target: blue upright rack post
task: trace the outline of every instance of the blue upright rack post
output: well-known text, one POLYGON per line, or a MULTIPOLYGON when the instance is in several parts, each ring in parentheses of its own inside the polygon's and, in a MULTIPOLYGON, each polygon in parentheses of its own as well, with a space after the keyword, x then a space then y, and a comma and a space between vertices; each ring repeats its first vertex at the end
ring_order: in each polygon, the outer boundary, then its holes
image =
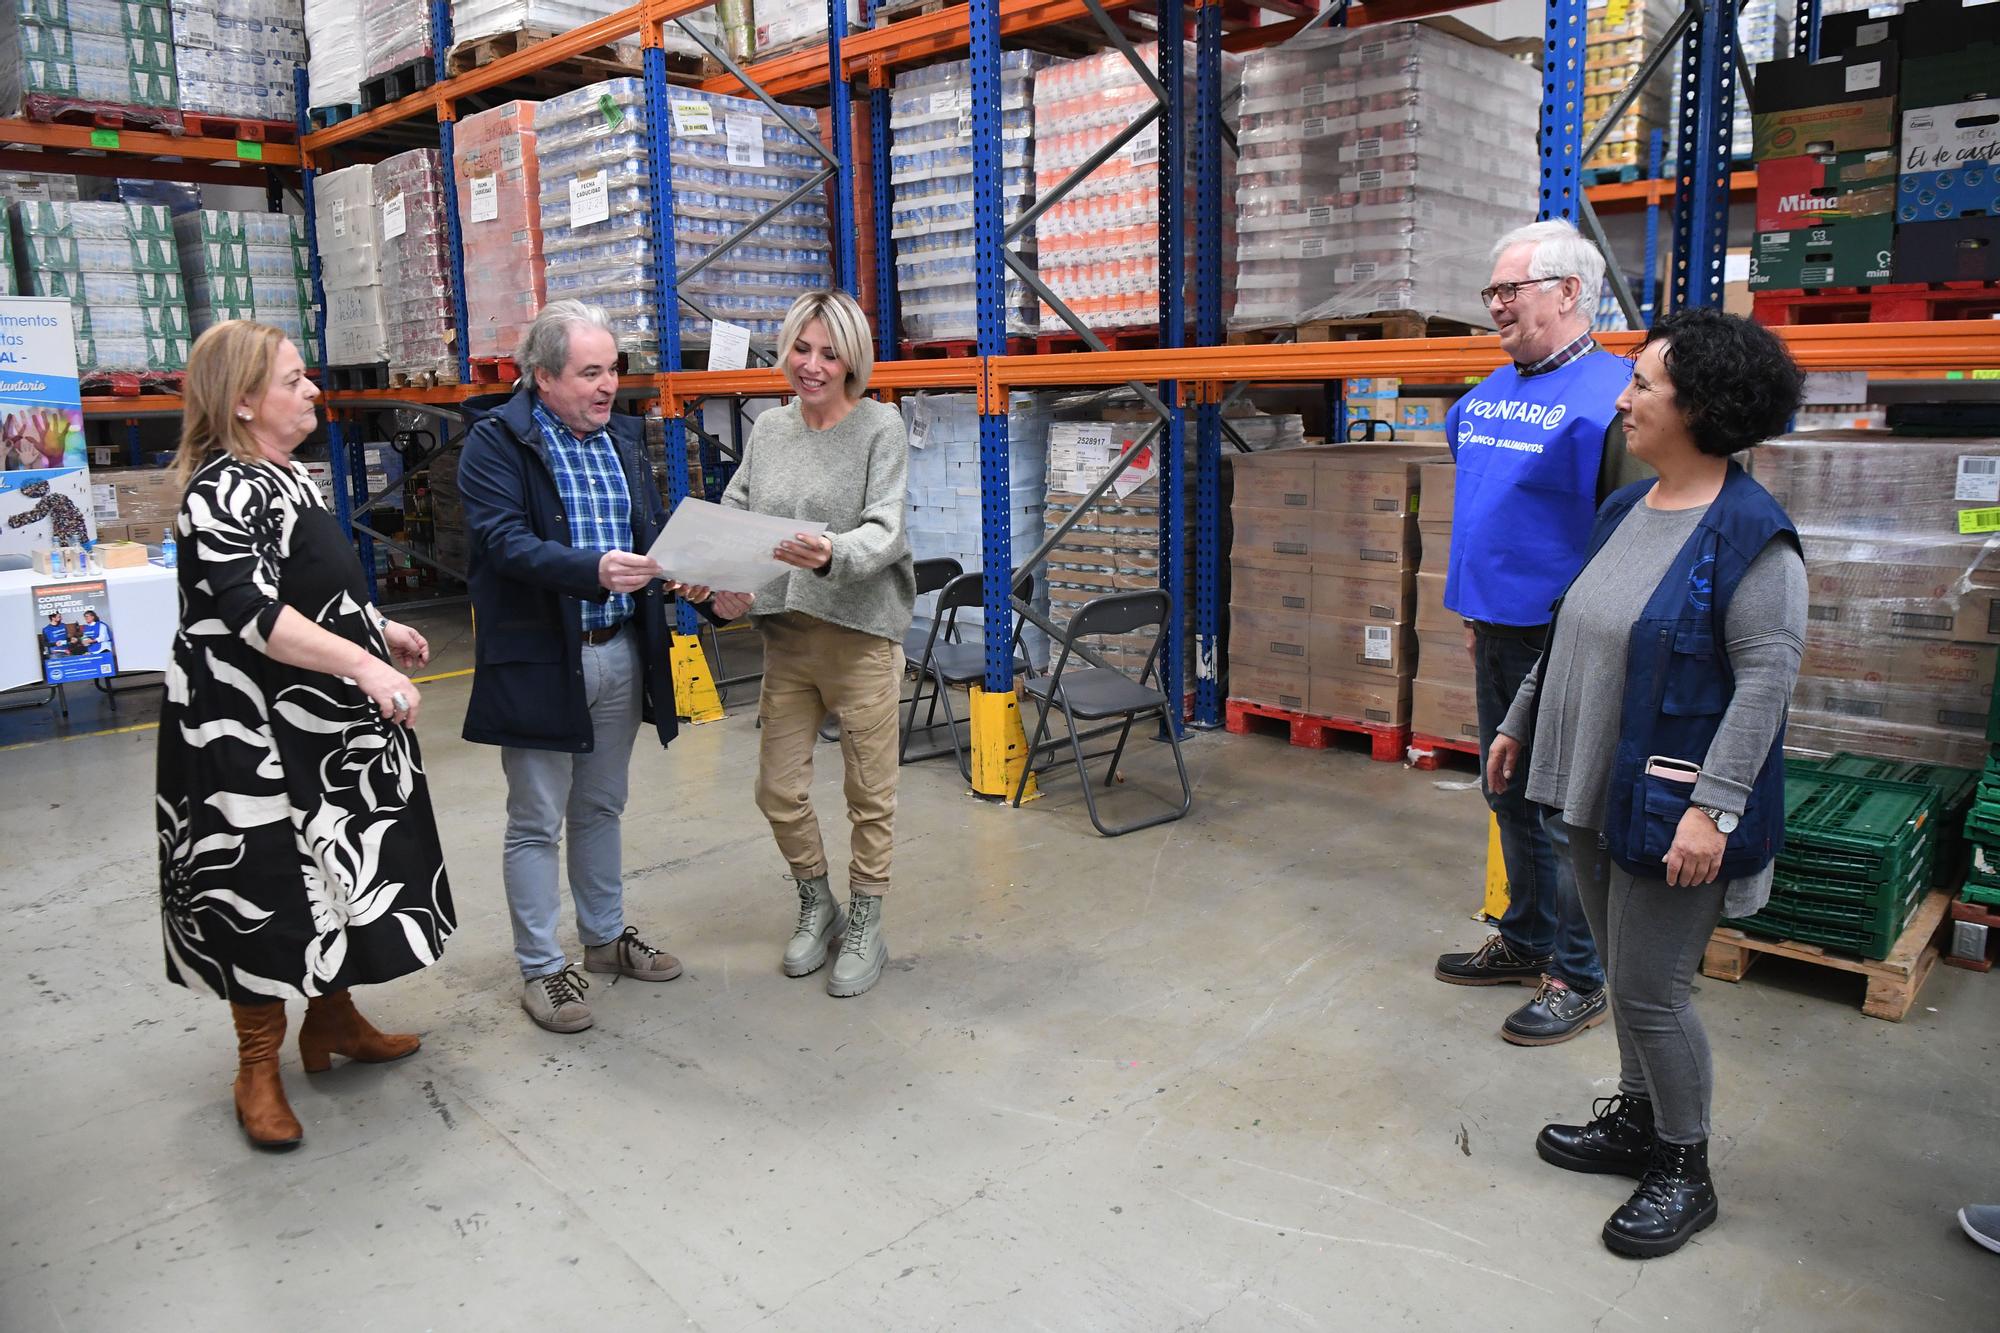
MULTIPOLYGON (((672 180, 672 133, 665 51, 655 30, 647 29, 643 60, 651 166, 648 174, 653 226, 655 320, 661 355, 660 370, 670 375, 682 369, 674 215, 675 192, 672 180)), ((669 511, 688 496, 690 488, 683 407, 662 415, 669 511)), ((693 636, 699 627, 696 613, 686 602, 676 603, 675 632, 693 636)))
MULTIPOLYGON (((1650 327, 1654 319, 1658 292, 1658 259, 1661 204, 1655 195, 1648 201, 1646 213, 1641 312, 1646 326, 1650 327)), ((1664 134, 1656 128, 1649 133, 1648 179, 1658 181, 1663 171, 1664 134)))
MULTIPOLYGON (((1195 106, 1192 124, 1196 204, 1196 289, 1195 342, 1200 347, 1216 346, 1222 342, 1222 110, 1222 7, 1218 0, 1196 0, 1195 106)), ((1196 409, 1195 540, 1195 640, 1194 725, 1207 729, 1223 723, 1220 659, 1220 492, 1221 408, 1213 393, 1204 392, 1196 409)))
POLYGON ((1795 11, 1793 52, 1815 62, 1819 59, 1821 5, 1819 0, 1798 0, 1795 11))
MULTIPOLYGON (((1000 66, 998 0, 972 0, 969 6, 975 220, 977 352, 984 359, 1004 354, 1005 327, 1003 306, 1001 177, 1000 66)), ((985 672, 984 689, 1002 695, 1013 690, 1011 634, 1011 506, 1007 404, 988 400, 979 407, 985 672)))
POLYGON ((1582 182, 1587 39, 1587 8, 1585 0, 1548 0, 1543 63, 1543 96, 1538 133, 1540 160, 1540 220, 1561 220, 1580 225, 1584 198, 1582 182))
POLYGON ((870 90, 871 183, 875 249, 877 360, 895 360, 899 347, 899 308, 894 254, 891 180, 892 122, 892 94, 888 88, 876 87, 870 90))
POLYGON ((1671 279, 1672 305, 1675 310, 1718 305, 1722 301, 1730 203, 1729 178, 1736 70, 1735 5, 1729 0, 1701 0, 1700 13, 1688 28, 1683 51, 1680 101, 1681 127, 1671 279))
MULTIPOLYGON (((854 194, 851 91, 842 68, 842 47, 847 34, 846 0, 829 0, 828 47, 830 107, 835 155, 841 167, 834 175, 836 214, 836 282, 851 295, 858 295, 860 288, 856 241, 856 211, 854 194)), ((871 0, 862 20, 864 24, 873 10, 871 0)))
MULTIPOLYGON (((1185 0, 1159 0, 1158 77, 1167 98, 1159 123, 1158 192, 1160 346, 1164 348, 1185 345, 1184 224, 1186 141, 1184 64, 1185 0)), ((1157 388, 1168 415, 1158 443, 1158 504, 1160 584, 1169 595, 1169 612, 1160 634, 1157 668, 1160 688, 1172 703, 1162 724, 1183 733, 1184 565, 1185 516, 1184 493, 1185 414, 1177 381, 1162 381, 1157 388)))

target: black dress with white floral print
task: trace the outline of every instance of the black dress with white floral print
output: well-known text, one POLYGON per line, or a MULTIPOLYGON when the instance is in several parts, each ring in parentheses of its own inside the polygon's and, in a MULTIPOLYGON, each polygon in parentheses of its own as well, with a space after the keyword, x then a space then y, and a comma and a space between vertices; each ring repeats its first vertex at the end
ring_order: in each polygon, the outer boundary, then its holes
POLYGON ((456 921, 415 735, 382 717, 351 680, 283 665, 266 655, 266 641, 284 606, 388 661, 387 645, 371 621, 360 564, 308 475, 296 464, 245 463, 222 455, 193 476, 176 522, 181 613, 159 731, 157 804, 167 978, 235 1001, 307 997, 402 976, 436 962, 456 921))

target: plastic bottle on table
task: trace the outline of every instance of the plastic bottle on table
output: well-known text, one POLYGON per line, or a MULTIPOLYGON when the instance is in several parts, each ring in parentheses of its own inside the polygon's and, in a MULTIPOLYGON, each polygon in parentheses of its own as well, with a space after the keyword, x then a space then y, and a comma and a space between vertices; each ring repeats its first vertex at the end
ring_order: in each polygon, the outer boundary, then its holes
POLYGON ((162 563, 163 567, 171 569, 177 567, 177 545, 171 528, 163 530, 161 547, 162 563))

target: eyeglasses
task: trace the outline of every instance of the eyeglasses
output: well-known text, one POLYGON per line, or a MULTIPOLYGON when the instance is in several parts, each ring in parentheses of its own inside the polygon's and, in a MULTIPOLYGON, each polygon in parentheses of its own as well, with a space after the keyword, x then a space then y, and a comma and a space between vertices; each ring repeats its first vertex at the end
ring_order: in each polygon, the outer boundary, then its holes
POLYGON ((1533 279, 1523 282, 1502 282, 1483 288, 1479 293, 1482 303, 1490 306, 1496 298, 1504 305, 1511 305, 1524 288, 1543 286, 1552 283, 1558 283, 1573 275, 1560 275, 1539 279, 1533 279))

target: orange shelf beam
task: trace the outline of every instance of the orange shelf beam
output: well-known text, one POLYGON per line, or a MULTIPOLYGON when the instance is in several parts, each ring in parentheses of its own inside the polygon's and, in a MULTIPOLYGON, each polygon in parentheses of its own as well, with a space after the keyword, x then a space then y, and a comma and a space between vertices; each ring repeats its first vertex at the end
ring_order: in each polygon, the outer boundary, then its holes
POLYGON ((66 124, 47 124, 19 118, 0 119, 0 144, 31 145, 54 150, 91 150, 143 157, 175 156, 190 161, 240 163, 247 169, 277 167, 297 169, 301 164, 301 151, 293 144, 259 143, 254 158, 241 157, 237 140, 136 130, 114 130, 66 124), (92 142, 96 134, 113 134, 116 146, 92 142))
POLYGON ((88 396, 81 399, 82 410, 85 417, 115 419, 143 416, 180 414, 184 409, 184 400, 178 395, 143 394, 136 396, 88 396))
MULTIPOLYGON (((1586 193, 1600 213, 1631 211, 1655 204, 1671 204, 1677 192, 1677 180, 1673 178, 1604 184, 1586 187, 1586 193)), ((1754 198, 1758 179, 1755 169, 1731 173, 1730 186, 1732 199, 1754 198)))

